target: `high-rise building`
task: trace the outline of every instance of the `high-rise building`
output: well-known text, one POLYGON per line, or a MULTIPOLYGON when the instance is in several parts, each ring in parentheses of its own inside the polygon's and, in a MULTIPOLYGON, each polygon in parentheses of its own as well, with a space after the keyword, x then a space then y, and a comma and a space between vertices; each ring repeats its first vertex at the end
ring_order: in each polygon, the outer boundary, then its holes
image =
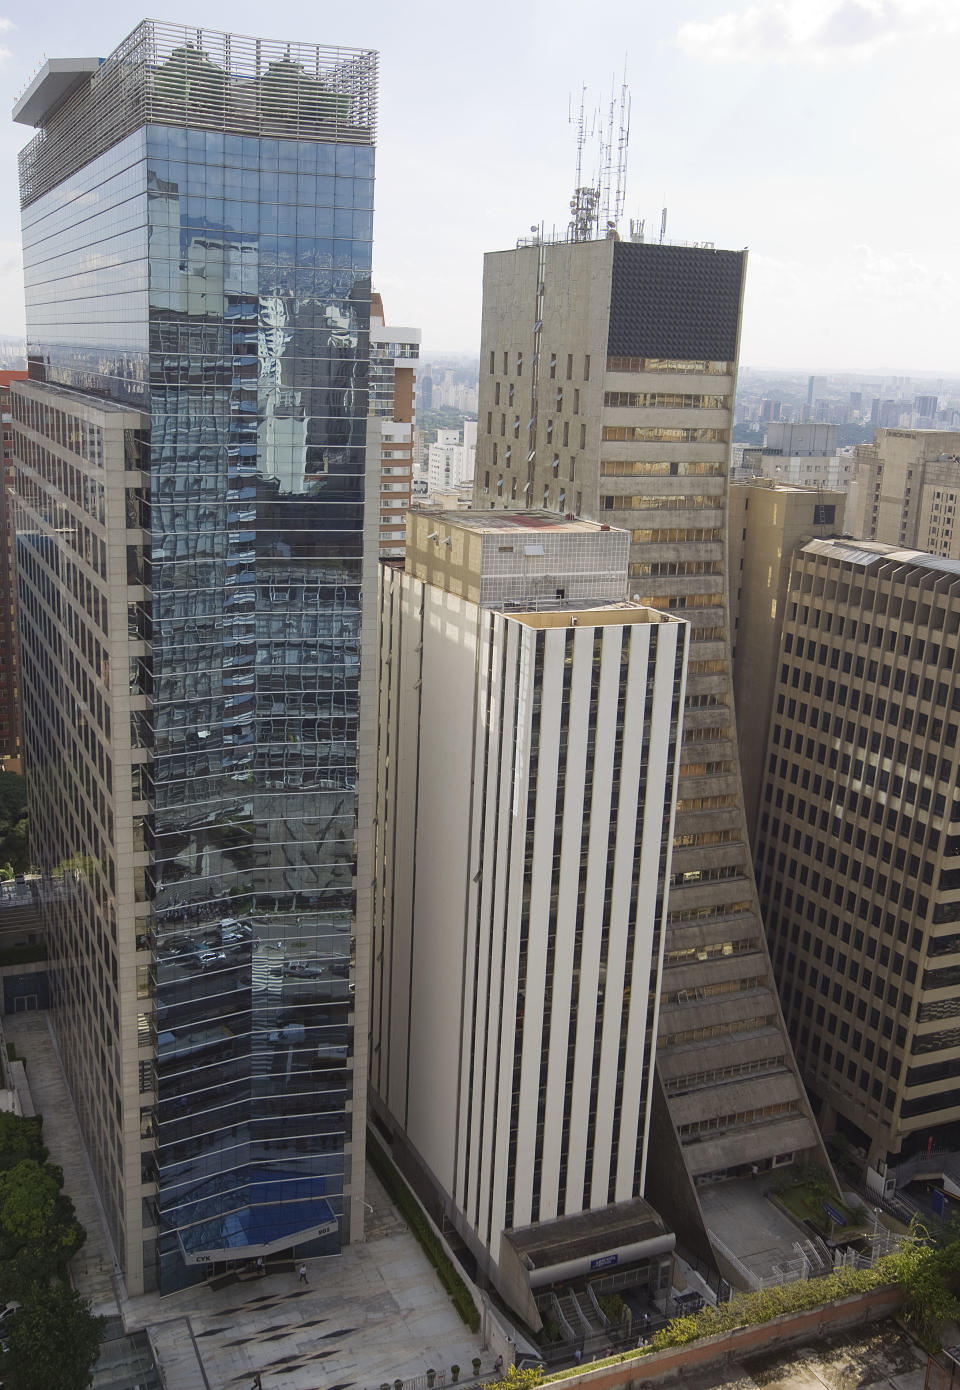
POLYGON ((381 296, 374 293, 372 299, 370 335, 370 411, 381 419, 381 482, 379 516, 379 547, 381 556, 402 555, 404 549, 405 517, 412 501, 416 418, 416 395, 420 329, 385 325, 381 296))
POLYGON ((813 1155, 826 1162, 782 1022, 757 902, 744 819, 733 712, 726 571, 727 473, 734 401, 745 253, 610 240, 530 245, 485 257, 478 453, 474 505, 488 509, 535 506, 610 522, 630 533, 629 592, 639 602, 687 618, 692 628, 659 1020, 657 1130, 648 1171, 648 1194, 688 1245, 717 1254, 708 1216, 715 1180, 813 1155))
POLYGON ((462 431, 450 429, 438 429, 436 442, 430 445, 428 450, 427 483, 429 495, 434 496, 443 491, 455 491, 465 484, 471 484, 474 476, 477 432, 477 421, 464 420, 462 431))
POLYGON ((396 1155, 436 1217, 453 1223, 484 1272, 528 1324, 540 1327, 537 1296, 610 1263, 657 1296, 668 1290, 673 1239, 643 1198, 650 1141, 654 1056, 688 624, 626 600, 629 536, 620 530, 547 512, 424 512, 409 517, 406 567, 382 567, 376 878, 372 998, 371 1101, 396 1155))
POLYGON ((16 584, 15 539, 12 510, 13 476, 12 441, 12 412, 11 383, 27 378, 27 371, 3 370, 0 374, 0 416, 2 420, 3 456, 2 494, 0 498, 0 758, 17 757, 20 749, 20 706, 17 633, 16 622, 16 584))
POLYGON ((757 871, 770 945, 794 1047, 826 1134, 838 1128, 867 1155, 875 1189, 882 1190, 884 1169, 932 1145, 957 1148, 960 1140, 960 997, 960 842, 957 782, 960 765, 960 563, 873 542, 814 539, 794 554, 775 690, 757 849, 757 871))
POLYGON ((960 558, 960 525, 956 525, 960 490, 960 432, 940 430, 877 429, 873 445, 857 445, 854 454, 854 477, 848 500, 845 525, 853 536, 923 550, 952 558, 960 558))
POLYGON ((728 524, 733 675, 737 732, 749 844, 754 840, 759 799, 762 793, 772 689, 776 677, 780 639, 793 554, 797 546, 810 538, 834 535, 842 525, 845 493, 798 487, 758 479, 731 482, 728 524))
POLYGON ((364 832, 357 824, 358 709, 365 456, 370 455, 366 550, 375 573, 378 428, 366 409, 377 56, 373 52, 253 38, 145 21, 107 58, 47 61, 15 107, 16 120, 40 128, 20 156, 30 381, 12 386, 25 728, 34 855, 43 870, 65 869, 72 893, 49 907, 56 1035, 128 1291, 177 1289, 216 1266, 281 1249, 330 1254, 362 1229, 365 1027, 364 832))
POLYGON ((914 412, 917 417, 917 424, 919 428, 933 428, 936 419, 939 406, 939 401, 937 395, 919 395, 914 398, 914 412))
POLYGON ((771 422, 765 431, 762 452, 762 476, 800 488, 818 487, 845 490, 853 467, 851 455, 837 452, 837 425, 830 423, 793 423, 771 422))

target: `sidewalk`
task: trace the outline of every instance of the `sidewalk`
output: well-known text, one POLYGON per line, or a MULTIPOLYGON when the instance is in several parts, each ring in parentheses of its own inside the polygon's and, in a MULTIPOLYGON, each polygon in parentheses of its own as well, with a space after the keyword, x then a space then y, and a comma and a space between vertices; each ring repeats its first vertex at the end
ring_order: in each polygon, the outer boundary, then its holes
POLYGON ((229 1385, 245 1390, 260 1372, 265 1390, 344 1390, 349 1386, 377 1388, 381 1383, 423 1377, 428 1369, 444 1370, 449 1388, 451 1364, 461 1365, 461 1383, 470 1386, 472 1357, 481 1356, 486 1376, 492 1375, 494 1354, 481 1352, 479 1339, 465 1327, 415 1239, 397 1215, 376 1177, 367 1169, 367 1199, 375 1210, 368 1217, 368 1242, 346 1248, 340 1257, 308 1261, 308 1284, 301 1286, 295 1272, 274 1274, 215 1290, 201 1286, 162 1298, 157 1293, 123 1302, 126 1327, 148 1326, 169 1390, 205 1390, 229 1385), (201 1366, 200 1379, 188 1351, 193 1340, 201 1366))
POLYGON ((117 1270, 111 1248, 105 1234, 102 1213, 82 1141, 78 1119, 61 1070, 48 1025, 48 1013, 43 1011, 7 1015, 3 1021, 7 1039, 26 1062, 26 1073, 36 1112, 43 1117, 43 1137, 52 1161, 63 1169, 64 1189, 73 1202, 79 1220, 86 1230, 86 1240, 71 1267, 71 1276, 78 1291, 91 1302, 94 1312, 110 1316, 118 1313, 114 1281, 117 1270))
POLYGON ((78 1123, 49 1032, 46 1012, 10 1016, 4 1020, 7 1036, 27 1062, 27 1073, 52 1160, 63 1167, 65 1186, 87 1231, 87 1241, 71 1269, 77 1288, 106 1316, 121 1314, 127 1332, 143 1329, 148 1334, 168 1390, 247 1390, 259 1372, 265 1390, 347 1390, 424 1377, 429 1368, 444 1373, 449 1388, 451 1365, 460 1364, 460 1384, 469 1390, 473 1357, 483 1357, 482 1374, 491 1377, 495 1352, 480 1350, 480 1339, 463 1324, 423 1252, 369 1168, 367 1172, 367 1240, 330 1259, 308 1261, 308 1285, 300 1285, 295 1273, 275 1274, 213 1290, 203 1284, 163 1298, 157 1293, 127 1299, 106 1238, 92 1175, 83 1150, 78 1123))

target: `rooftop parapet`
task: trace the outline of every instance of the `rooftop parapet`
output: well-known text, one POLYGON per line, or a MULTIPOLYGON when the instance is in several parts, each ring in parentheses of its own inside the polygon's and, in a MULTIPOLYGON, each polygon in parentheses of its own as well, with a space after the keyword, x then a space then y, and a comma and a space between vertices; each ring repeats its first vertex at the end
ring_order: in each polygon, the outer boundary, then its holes
POLYGON ((13 119, 41 128, 19 156, 21 205, 25 207, 144 124, 149 123, 242 135, 357 144, 375 143, 378 57, 376 51, 256 38, 145 19, 107 59, 49 60, 16 103, 13 119))

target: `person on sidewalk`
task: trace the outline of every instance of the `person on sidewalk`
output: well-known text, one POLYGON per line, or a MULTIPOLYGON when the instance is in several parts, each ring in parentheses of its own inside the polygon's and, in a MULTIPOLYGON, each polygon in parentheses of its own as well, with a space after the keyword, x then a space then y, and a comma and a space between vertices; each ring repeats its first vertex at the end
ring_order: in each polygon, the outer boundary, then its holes
POLYGON ((299 1276, 299 1283, 303 1284, 307 1284, 307 1267, 305 1263, 301 1263, 298 1270, 299 1276))
POLYGON ((498 1355, 495 1361, 495 1371, 498 1376, 502 1374, 504 1362, 504 1359, 502 1355, 498 1355))

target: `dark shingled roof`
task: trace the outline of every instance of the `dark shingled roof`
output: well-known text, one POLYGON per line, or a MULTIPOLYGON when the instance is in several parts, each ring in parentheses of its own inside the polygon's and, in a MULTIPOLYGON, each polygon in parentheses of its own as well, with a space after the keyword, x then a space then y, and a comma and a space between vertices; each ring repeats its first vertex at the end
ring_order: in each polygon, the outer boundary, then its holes
POLYGON ((614 245, 608 348, 608 355, 671 358, 690 360, 732 361, 736 357, 740 294, 745 262, 745 252, 641 243, 623 242, 614 245))
POLYGON ((505 1231, 503 1236, 513 1245, 526 1269, 548 1268, 566 1262, 592 1257, 614 1248, 639 1243, 667 1233, 668 1229, 658 1214, 645 1200, 639 1198, 601 1208, 505 1231))

